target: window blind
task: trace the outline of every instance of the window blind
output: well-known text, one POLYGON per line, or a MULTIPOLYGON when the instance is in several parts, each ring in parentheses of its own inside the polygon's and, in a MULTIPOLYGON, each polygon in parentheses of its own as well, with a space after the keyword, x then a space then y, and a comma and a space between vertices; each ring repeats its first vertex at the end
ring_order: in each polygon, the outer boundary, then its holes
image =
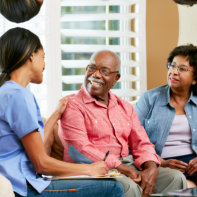
POLYGON ((61 52, 62 80, 62 96, 75 93, 79 90, 84 80, 85 69, 93 52, 104 49, 112 50, 120 56, 121 62, 121 77, 119 81, 112 90, 114 93, 126 100, 131 101, 135 100, 146 88, 146 68, 145 25, 145 0, 82 0, 61 0, 61 7, 60 28, 61 36, 61 52))

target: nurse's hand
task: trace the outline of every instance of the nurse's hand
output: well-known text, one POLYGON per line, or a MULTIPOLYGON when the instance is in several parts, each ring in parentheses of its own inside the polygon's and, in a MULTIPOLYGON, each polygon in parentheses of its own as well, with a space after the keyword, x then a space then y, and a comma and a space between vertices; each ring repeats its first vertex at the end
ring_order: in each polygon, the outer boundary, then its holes
POLYGON ((107 174, 109 169, 108 168, 104 161, 101 161, 97 162, 90 164, 87 165, 89 170, 89 176, 96 176, 103 175, 107 174))
POLYGON ((64 112, 68 102, 73 98, 74 94, 70 95, 64 97, 60 99, 57 107, 55 111, 55 112, 59 114, 59 119, 60 119, 63 113, 64 112))
POLYGON ((62 115, 66 108, 67 104, 72 98, 75 95, 68 95, 70 96, 66 96, 59 100, 59 101, 58 105, 56 109, 46 122, 44 126, 44 134, 45 138, 44 139, 44 143, 45 149, 48 155, 50 155, 52 146, 54 142, 54 134, 57 130, 58 126, 57 121, 61 119, 62 115))

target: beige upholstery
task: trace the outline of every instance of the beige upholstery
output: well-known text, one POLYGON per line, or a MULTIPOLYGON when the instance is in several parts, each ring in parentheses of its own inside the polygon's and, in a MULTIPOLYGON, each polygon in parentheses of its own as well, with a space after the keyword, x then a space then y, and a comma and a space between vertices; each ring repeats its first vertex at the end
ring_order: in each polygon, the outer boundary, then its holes
MULTIPOLYGON (((59 120, 54 127, 53 132, 54 140, 52 145, 51 150, 50 156, 54 158, 59 160, 63 160, 63 153, 64 149, 60 140, 58 136, 58 126, 59 120)), ((45 124, 47 120, 45 117, 42 117, 42 119, 44 123, 45 124)))
POLYGON ((15 196, 13 190, 12 186, 9 180, 3 176, 1 174, 0 176, 0 196, 3 197, 13 197, 15 196))
POLYGON ((51 156, 59 160, 63 160, 63 153, 64 149, 60 140, 58 136, 58 123, 57 123, 54 128, 53 135, 54 133, 54 140, 51 151, 51 156))

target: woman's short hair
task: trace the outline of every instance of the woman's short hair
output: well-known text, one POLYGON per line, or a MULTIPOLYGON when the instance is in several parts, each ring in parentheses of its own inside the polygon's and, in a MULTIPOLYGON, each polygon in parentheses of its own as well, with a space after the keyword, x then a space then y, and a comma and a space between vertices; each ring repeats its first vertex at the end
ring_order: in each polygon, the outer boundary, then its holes
POLYGON ((182 5, 187 5, 191 6, 197 3, 197 0, 174 0, 174 2, 182 5))
POLYGON ((12 72, 23 65, 29 59, 32 54, 37 52, 40 49, 42 49, 42 45, 38 37, 38 36, 26 29, 17 27, 9 30, 0 37, 0 67, 1 71, 0 78, 0 86, 6 81, 10 79, 10 73, 12 72))
MULTIPOLYGON (((197 46, 195 46, 192 44, 186 44, 188 45, 184 45, 178 46, 171 51, 167 60, 167 63, 172 63, 173 60, 175 56, 182 56, 187 57, 188 61, 191 67, 192 66, 194 69, 194 79, 197 83, 197 46)), ((197 96, 197 84, 196 84, 192 86, 195 93, 197 96)))
POLYGON ((34 0, 0 0, 0 13, 9 20, 13 22, 19 23, 24 22, 30 19, 36 15, 37 15, 40 10, 42 3, 42 1, 34 0))

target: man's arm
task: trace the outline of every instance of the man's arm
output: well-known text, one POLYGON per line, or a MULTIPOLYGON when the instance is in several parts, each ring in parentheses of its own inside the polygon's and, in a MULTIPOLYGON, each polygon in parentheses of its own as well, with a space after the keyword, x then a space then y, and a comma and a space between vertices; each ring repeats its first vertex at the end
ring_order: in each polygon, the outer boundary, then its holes
POLYGON ((134 158, 136 167, 141 170, 141 165, 147 161, 153 161, 158 165, 160 165, 160 160, 155 151, 154 146, 150 141, 147 134, 145 130, 141 125, 138 118, 137 114, 134 109, 132 109, 131 118, 132 125, 132 129, 128 140, 130 149, 134 158))
MULTIPOLYGON (((70 102, 67 106, 66 110, 63 115, 61 120, 61 124, 62 130, 63 131, 62 136, 63 140, 65 140, 69 147, 68 146, 68 150, 70 146, 73 150, 73 147, 83 155, 89 159, 93 162, 98 161, 100 161, 104 159, 106 153, 100 150, 91 142, 89 138, 91 138, 90 134, 87 132, 85 119, 84 114, 77 104, 70 102)), ((117 166, 121 164, 121 163, 118 158, 115 157, 111 151, 105 162, 107 165, 109 169, 116 168, 117 166)), ((74 162, 79 162, 79 161, 75 159, 74 162)), ((72 155, 70 155, 71 157, 72 159, 72 155)), ((67 149, 66 152, 68 151, 67 149)))
POLYGON ((137 114, 134 109, 131 114, 132 120, 132 129, 131 133, 129 137, 129 145, 135 161, 135 166, 141 170, 140 174, 141 178, 141 182, 140 185, 143 190, 143 196, 147 196, 153 192, 156 183, 156 179, 158 174, 158 170, 157 168, 160 164, 160 160, 155 151, 154 146, 150 141, 145 130, 141 125, 138 118, 137 114))
POLYGON ((141 183, 140 185, 143 191, 143 196, 148 196, 153 193, 154 188, 156 184, 156 181, 158 173, 157 164, 155 162, 151 161, 147 161, 143 164, 142 165, 142 169, 143 169, 140 174, 141 176, 141 183))

